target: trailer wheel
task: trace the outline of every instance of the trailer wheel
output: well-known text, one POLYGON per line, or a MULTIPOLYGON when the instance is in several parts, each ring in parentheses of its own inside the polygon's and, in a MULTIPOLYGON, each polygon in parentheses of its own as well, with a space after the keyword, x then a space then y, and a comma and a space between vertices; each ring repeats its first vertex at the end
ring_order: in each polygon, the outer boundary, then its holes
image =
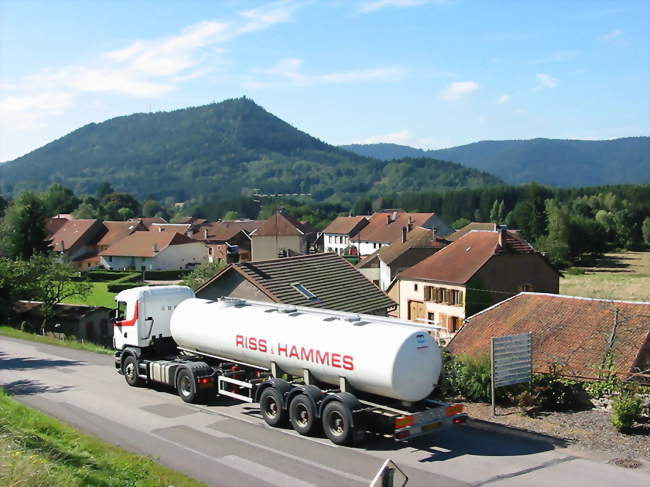
POLYGON ((283 407, 282 397, 279 391, 272 387, 267 387, 261 394, 259 403, 262 416, 266 423, 271 426, 276 427, 285 425, 287 421, 287 411, 283 407))
POLYGON ((129 385, 133 387, 137 387, 142 385, 144 381, 139 377, 138 370, 138 362, 136 357, 129 354, 124 360, 122 366, 123 373, 126 381, 129 385))
POLYGON ((196 401, 198 397, 196 385, 193 375, 190 371, 186 369, 181 369, 176 378, 176 385, 177 391, 182 400, 187 403, 192 403, 196 401))
POLYGON ((322 417, 323 423, 323 428, 326 435, 332 442, 338 445, 351 445, 353 441, 353 437, 352 416, 351 412, 347 406, 341 402, 336 400, 328 403, 324 408, 322 417))
POLYGON ((318 421, 316 415, 316 406, 312 400, 305 394, 299 394, 292 399, 289 408, 289 416, 291 424, 294 430, 298 432, 299 434, 309 436, 315 433, 318 427, 318 421))

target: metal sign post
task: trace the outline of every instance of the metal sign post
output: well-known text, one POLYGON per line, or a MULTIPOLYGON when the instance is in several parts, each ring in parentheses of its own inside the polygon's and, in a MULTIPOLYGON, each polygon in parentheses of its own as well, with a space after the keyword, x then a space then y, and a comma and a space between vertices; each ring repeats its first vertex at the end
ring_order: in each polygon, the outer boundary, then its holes
POLYGON ((532 378, 532 334, 530 332, 521 334, 496 337, 492 337, 491 342, 491 365, 492 369, 491 378, 492 416, 496 415, 496 388, 521 383, 531 382, 532 378))

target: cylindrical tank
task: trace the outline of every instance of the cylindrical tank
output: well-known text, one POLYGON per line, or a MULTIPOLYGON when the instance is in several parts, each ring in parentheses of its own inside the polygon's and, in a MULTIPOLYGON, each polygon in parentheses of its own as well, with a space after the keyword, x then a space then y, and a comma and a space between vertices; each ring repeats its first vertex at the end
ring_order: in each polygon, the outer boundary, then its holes
POLYGON ((292 309, 271 304, 225 301, 212 301, 194 298, 183 301, 172 314, 170 329, 173 338, 181 348, 269 369, 273 361, 286 373, 301 377, 307 368, 315 379, 338 386, 340 377, 345 377, 353 388, 373 394, 405 401, 418 401, 430 394, 438 380, 441 368, 441 354, 435 341, 427 332, 398 322, 391 323, 386 320, 373 320, 372 316, 362 315, 356 320, 349 315, 335 312, 316 311, 305 308, 292 309))

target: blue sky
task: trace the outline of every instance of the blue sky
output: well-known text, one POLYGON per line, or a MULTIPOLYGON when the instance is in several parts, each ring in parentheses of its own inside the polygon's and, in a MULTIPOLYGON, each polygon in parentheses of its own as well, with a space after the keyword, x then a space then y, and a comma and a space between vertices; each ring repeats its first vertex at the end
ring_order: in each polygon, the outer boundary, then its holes
POLYGON ((139 0, 127 1, 0 0, 0 161, 13 159, 88 123, 137 112, 164 111, 246 95, 287 122, 331 144, 393 142, 425 148, 441 148, 489 139, 524 139, 537 137, 599 139, 650 134, 650 1, 621 0, 612 2, 566 0, 560 1, 379 0, 250 2, 246 1, 139 0))

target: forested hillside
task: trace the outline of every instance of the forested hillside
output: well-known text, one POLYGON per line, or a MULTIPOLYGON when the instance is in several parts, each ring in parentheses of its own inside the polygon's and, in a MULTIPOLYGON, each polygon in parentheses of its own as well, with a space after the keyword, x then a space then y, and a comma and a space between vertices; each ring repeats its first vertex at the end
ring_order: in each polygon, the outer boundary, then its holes
POLYGON ((650 182, 650 137, 631 137, 618 139, 598 141, 546 139, 494 141, 484 141, 447 149, 426 151, 396 144, 347 145, 341 147, 361 155, 387 160, 406 157, 426 157, 452 161, 488 172, 514 184, 534 181, 555 186, 571 187, 650 182))
POLYGON ((98 124, 89 124, 24 156, 0 166, 0 193, 15 194, 23 189, 42 190, 52 183, 60 183, 71 188, 78 194, 95 192, 102 182, 108 182, 115 190, 132 192, 141 197, 152 194, 159 198, 172 197, 178 202, 217 194, 220 199, 232 198, 258 191, 264 193, 310 193, 317 200, 339 201, 363 194, 380 194, 387 191, 413 191, 476 186, 501 182, 496 177, 461 165, 424 158, 386 162, 361 156, 327 144, 291 126, 244 97, 205 106, 166 112, 118 117, 98 124))

